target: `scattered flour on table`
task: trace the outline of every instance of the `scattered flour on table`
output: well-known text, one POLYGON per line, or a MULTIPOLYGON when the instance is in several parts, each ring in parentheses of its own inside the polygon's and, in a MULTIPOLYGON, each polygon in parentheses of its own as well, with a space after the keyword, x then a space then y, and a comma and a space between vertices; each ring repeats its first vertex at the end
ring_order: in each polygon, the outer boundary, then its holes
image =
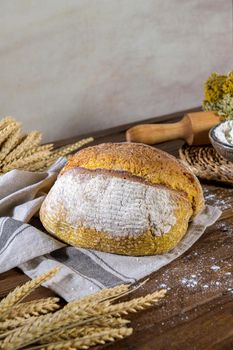
MULTIPOLYGON (((197 259, 194 260, 197 260, 193 270, 184 263, 180 267, 176 267, 170 270, 169 269, 164 272, 160 278, 161 279, 154 281, 158 284, 158 288, 164 288, 170 290, 177 288, 187 288, 193 291, 197 289, 199 293, 200 292, 206 293, 208 290, 208 293, 217 289, 218 290, 226 291, 232 293, 233 293, 233 279, 232 264, 229 262, 224 260, 220 260, 216 257, 212 256, 207 258, 202 256, 197 252, 192 252, 191 255, 197 259), (174 286, 174 278, 175 280, 175 287, 174 286), (173 285, 173 288, 170 287, 173 285)), ((189 259, 188 255, 185 259, 189 259)))
MULTIPOLYGON (((171 293, 180 298, 182 304, 186 305, 186 302, 182 300, 182 294, 186 299, 189 294, 191 298, 201 298, 201 295, 208 299, 217 294, 219 296, 223 294, 233 297, 233 269, 231 257, 233 250, 233 221, 231 217, 215 223, 215 227, 218 233, 217 239, 211 244, 211 251, 209 251, 208 243, 200 248, 200 250, 194 250, 188 253, 181 258, 179 266, 175 266, 171 264, 155 282, 158 288, 162 286, 167 289, 169 288, 171 293), (224 254, 223 249, 222 242, 224 242, 224 254)), ((207 204, 219 207, 222 211, 232 209, 233 211, 233 189, 229 188, 223 188, 211 190, 211 186, 204 186, 204 195, 207 204)), ((184 322, 191 317, 195 317, 195 314, 199 312, 197 307, 192 309, 191 314, 187 315, 188 311, 184 311, 179 314, 180 321, 184 322)), ((175 308, 174 315, 176 315, 176 307, 172 299, 169 299, 168 304, 164 308, 164 314, 166 311, 172 315, 172 308, 175 308)), ((164 325, 168 323, 172 325, 173 320, 161 324, 164 325)), ((209 233, 211 236, 211 229, 209 233)))
POLYGON ((195 278, 191 277, 192 278, 185 278, 187 277, 181 279, 181 283, 185 286, 190 287, 194 287, 198 284, 198 280, 197 280, 195 276, 195 278))
POLYGON ((217 271, 221 268, 220 267, 216 265, 212 265, 211 268, 211 270, 216 271, 217 271))
MULTIPOLYGON (((190 253, 195 260, 192 271, 190 266, 183 264, 180 268, 176 268, 172 271, 167 270, 161 278, 160 286, 162 285, 170 288, 169 279, 173 280, 172 275, 177 274, 177 288, 187 288, 191 290, 198 289, 199 292, 208 293, 216 289, 233 293, 233 268, 231 263, 226 260, 222 260, 218 258, 218 249, 222 246, 217 242, 211 247, 214 249, 212 257, 205 257, 202 252, 195 251, 190 253)), ((233 209, 233 188, 222 188, 211 190, 211 186, 204 186, 204 196, 207 204, 217 206, 222 210, 233 209)), ((224 248, 229 256, 232 254, 233 223, 231 218, 221 221, 220 221, 215 224, 217 229, 219 232, 219 239, 220 241, 223 237, 227 243, 224 248), (225 239, 226 235, 228 236, 227 240, 225 239)), ((185 259, 189 260, 190 256, 186 256, 185 259)), ((174 280, 172 284, 174 286, 174 280)))
POLYGON ((210 186, 204 186, 203 191, 205 200, 207 204, 215 206, 221 209, 222 210, 226 210, 232 208, 233 200, 233 189, 231 188, 220 188, 212 190, 210 186))

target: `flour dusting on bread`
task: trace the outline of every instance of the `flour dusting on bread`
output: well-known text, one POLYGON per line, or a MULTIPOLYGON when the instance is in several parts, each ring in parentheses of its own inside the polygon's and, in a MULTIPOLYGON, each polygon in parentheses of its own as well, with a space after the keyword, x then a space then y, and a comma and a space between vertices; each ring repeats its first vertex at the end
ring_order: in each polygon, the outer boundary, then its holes
POLYGON ((175 212, 176 204, 168 189, 157 186, 150 186, 146 184, 118 177, 95 173, 93 172, 80 173, 79 169, 75 168, 68 171, 59 177, 49 195, 47 209, 51 215, 59 216, 59 208, 62 204, 63 210, 66 214, 66 222, 72 226, 77 228, 81 226, 89 228, 95 227, 96 231, 102 231, 107 232, 112 235, 120 236, 139 235, 149 228, 151 229, 154 235, 159 236, 168 233, 176 221, 175 212))

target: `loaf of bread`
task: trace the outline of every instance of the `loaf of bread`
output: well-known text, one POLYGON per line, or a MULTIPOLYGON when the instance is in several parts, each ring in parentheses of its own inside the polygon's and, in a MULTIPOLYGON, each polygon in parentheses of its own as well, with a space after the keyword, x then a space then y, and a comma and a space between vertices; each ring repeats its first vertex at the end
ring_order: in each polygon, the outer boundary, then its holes
POLYGON ((172 156, 155 148, 146 145, 133 143, 109 143, 83 149, 73 156, 66 164, 42 205, 40 212, 40 218, 47 231, 64 241, 72 245, 125 255, 144 255, 161 254, 174 248, 181 239, 185 235, 190 219, 200 212, 204 204, 202 189, 197 179, 190 170, 172 156))

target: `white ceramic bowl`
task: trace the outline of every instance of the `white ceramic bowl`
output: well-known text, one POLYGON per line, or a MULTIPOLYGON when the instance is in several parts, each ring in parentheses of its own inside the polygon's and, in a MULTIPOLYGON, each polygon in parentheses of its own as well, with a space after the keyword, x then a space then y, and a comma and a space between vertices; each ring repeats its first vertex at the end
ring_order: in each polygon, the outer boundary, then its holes
POLYGON ((217 153, 223 157, 224 158, 230 161, 233 161, 233 146, 230 145, 222 142, 218 139, 216 138, 215 133, 215 129, 221 124, 219 124, 210 129, 209 134, 209 136, 211 143, 215 149, 217 153))

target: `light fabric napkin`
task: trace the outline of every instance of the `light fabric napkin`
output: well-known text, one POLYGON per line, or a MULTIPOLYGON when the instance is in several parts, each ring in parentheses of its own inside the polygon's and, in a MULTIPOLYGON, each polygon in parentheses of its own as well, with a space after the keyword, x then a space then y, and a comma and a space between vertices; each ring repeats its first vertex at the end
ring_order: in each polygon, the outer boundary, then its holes
POLYGON ((54 278, 44 284, 68 301, 92 293, 101 289, 123 283, 133 283, 166 265, 181 255, 193 245, 200 237, 208 226, 212 225, 219 217, 222 212, 216 207, 206 206, 201 214, 199 214, 189 226, 188 232, 178 246, 170 252, 162 255, 139 257, 129 257, 68 246, 44 232, 28 224, 33 215, 37 213, 49 189, 53 184, 60 169, 64 166, 66 159, 61 157, 47 172, 42 173, 14 170, 0 177, 0 273, 17 266, 33 279, 53 266, 60 266, 60 271, 54 278))

